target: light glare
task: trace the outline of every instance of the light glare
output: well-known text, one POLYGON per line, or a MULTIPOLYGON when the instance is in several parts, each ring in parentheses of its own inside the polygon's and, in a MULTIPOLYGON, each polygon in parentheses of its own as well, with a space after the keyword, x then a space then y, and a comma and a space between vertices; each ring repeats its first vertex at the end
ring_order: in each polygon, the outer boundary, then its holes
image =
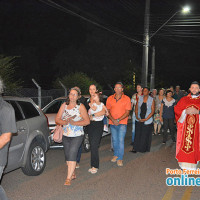
POLYGON ((183 6, 182 12, 185 13, 189 13, 191 9, 190 8, 189 6, 185 6, 184 8, 183 6))

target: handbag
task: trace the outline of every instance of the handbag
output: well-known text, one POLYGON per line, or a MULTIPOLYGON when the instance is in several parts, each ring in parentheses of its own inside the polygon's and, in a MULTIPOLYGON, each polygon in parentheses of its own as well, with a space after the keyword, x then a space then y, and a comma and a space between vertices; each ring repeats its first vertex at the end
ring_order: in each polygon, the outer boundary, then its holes
POLYGON ((55 129, 54 130, 53 139, 55 142, 60 143, 62 142, 63 130, 62 126, 61 125, 57 125, 55 129))
MULTIPOLYGON (((53 136, 53 140, 58 143, 62 143, 63 131, 63 129, 61 125, 57 125, 53 131, 51 132, 54 132, 53 136)), ((64 111, 63 109, 62 114, 64 111)), ((67 104, 65 103, 64 103, 65 105, 67 104)))

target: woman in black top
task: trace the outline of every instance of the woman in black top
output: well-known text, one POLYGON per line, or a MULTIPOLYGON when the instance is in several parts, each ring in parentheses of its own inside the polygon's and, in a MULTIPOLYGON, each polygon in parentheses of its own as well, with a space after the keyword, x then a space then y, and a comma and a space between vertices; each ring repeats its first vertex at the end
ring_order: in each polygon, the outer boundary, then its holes
POLYGON ((174 107, 176 103, 175 99, 172 96, 172 92, 171 90, 167 90, 166 93, 166 98, 163 99, 161 104, 160 115, 160 121, 163 122, 164 133, 163 136, 163 144, 165 144, 167 140, 168 136, 168 133, 167 131, 169 128, 173 142, 175 142, 175 131, 174 122, 175 120, 174 107))

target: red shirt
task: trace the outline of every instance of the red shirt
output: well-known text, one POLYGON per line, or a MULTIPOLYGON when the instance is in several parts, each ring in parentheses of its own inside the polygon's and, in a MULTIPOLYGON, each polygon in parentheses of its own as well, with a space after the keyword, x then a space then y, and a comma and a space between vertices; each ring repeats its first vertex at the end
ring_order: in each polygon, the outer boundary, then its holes
MULTIPOLYGON (((107 99, 106 106, 113 118, 116 119, 120 118, 127 110, 131 110, 131 101, 129 97, 123 94, 122 95, 120 99, 118 101, 115 96, 117 95, 115 94, 113 95, 112 95, 107 99)), ((127 124, 128 122, 128 115, 127 117, 119 122, 119 124, 127 124)), ((113 126, 113 123, 109 118, 109 124, 112 124, 113 126)))

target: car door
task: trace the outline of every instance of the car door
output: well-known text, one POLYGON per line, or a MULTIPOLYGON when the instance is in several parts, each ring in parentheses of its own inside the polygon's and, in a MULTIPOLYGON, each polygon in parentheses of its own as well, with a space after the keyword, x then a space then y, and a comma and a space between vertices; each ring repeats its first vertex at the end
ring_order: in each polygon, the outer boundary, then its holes
POLYGON ((48 117, 49 125, 50 130, 53 131, 51 130, 55 129, 56 124, 55 123, 55 118, 62 104, 64 103, 65 99, 58 99, 60 100, 55 100, 51 103, 44 109, 43 110, 44 114, 48 117))
POLYGON ((21 163, 23 155, 25 145, 28 133, 28 127, 22 111, 18 104, 13 100, 7 100, 8 104, 9 102, 13 107, 15 111, 15 115, 17 128, 17 133, 13 133, 12 136, 12 138, 10 144, 8 156, 8 162, 7 166, 6 171, 10 171, 19 167, 21 167, 21 163))

